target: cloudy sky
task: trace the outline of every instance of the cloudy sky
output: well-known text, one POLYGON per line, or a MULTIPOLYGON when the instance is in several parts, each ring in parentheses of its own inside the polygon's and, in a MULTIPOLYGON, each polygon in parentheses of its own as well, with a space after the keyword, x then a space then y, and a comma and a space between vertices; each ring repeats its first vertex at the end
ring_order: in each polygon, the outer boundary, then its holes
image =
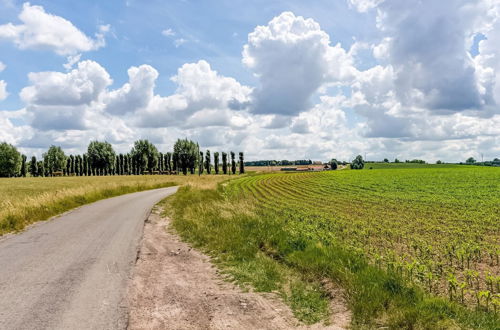
POLYGON ((127 152, 135 139, 148 138, 163 151, 169 151, 176 139, 186 137, 198 141, 204 149, 246 151, 246 159, 351 159, 357 154, 366 155, 369 160, 422 158, 427 160, 462 161, 469 157, 491 159, 500 155, 500 0, 317 0, 313 1, 291 0, 140 0, 32 1, 0 0, 0 140, 14 144, 27 155, 39 155, 51 144, 59 145, 69 152, 83 152, 91 140, 108 140, 118 152, 127 152))

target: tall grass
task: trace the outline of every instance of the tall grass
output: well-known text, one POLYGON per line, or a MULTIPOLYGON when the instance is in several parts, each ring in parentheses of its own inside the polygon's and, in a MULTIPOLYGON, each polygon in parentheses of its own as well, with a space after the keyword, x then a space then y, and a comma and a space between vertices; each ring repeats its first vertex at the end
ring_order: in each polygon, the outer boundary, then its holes
POLYGON ((44 220, 73 208, 99 200, 128 193, 177 185, 189 184, 195 181, 200 188, 226 178, 222 176, 122 176, 108 176, 106 177, 74 177, 40 178, 20 178, 0 179, 0 235, 10 232, 22 230, 28 225, 37 221, 44 220))

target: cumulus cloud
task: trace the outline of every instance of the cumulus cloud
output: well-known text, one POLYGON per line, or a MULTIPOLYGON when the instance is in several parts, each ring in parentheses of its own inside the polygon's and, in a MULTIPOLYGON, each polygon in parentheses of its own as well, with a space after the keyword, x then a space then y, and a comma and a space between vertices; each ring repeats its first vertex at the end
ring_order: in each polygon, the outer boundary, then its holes
POLYGON ((472 3, 464 0, 455 0, 443 2, 428 0, 422 1, 418 0, 402 2, 396 0, 374 1, 351 1, 360 10, 366 10, 372 7, 377 7, 377 17, 378 27, 384 36, 382 42, 374 48, 374 56, 381 60, 385 60, 392 66, 394 74, 394 89, 397 97, 404 107, 420 107, 431 111, 452 112, 468 110, 481 110, 493 104, 492 92, 487 81, 479 79, 477 66, 469 53, 471 38, 481 27, 478 22, 481 17, 487 16, 488 8, 483 2, 472 3))
POLYGON ((119 89, 112 91, 106 95, 104 102, 106 105, 106 111, 112 114, 123 114, 136 111, 148 105, 154 96, 154 92, 155 82, 158 77, 158 72, 152 67, 148 65, 142 65, 139 67, 132 67, 128 70, 129 82, 127 83, 119 89))
POLYGON ((49 50, 61 55, 74 55, 81 52, 85 52, 98 49, 105 45, 105 34, 109 31, 109 26, 105 25, 99 27, 94 39, 87 36, 69 21, 62 17, 47 13, 42 6, 31 5, 30 3, 24 3, 22 11, 19 15, 19 20, 23 23, 19 24, 8 23, 0 26, 0 39, 10 40, 21 49, 34 49, 49 50))
POLYGON ((251 88, 242 85, 233 78, 221 76, 214 70, 210 66, 207 62, 202 60, 196 63, 188 63, 179 68, 177 74, 171 78, 178 86, 175 94, 166 97, 154 96, 147 107, 138 113, 140 125, 146 127, 161 127, 177 125, 189 125, 202 124, 221 125, 225 123, 231 123, 229 110, 235 110, 234 104, 240 105, 248 103, 251 88))
POLYGON ((46 72, 32 73, 28 75, 31 85, 22 89, 20 96, 26 107, 33 127, 41 129, 69 130, 74 129, 85 129, 91 121, 89 116, 99 109, 98 101, 112 81, 106 70, 95 61, 84 61, 77 64, 77 68, 67 73, 55 72, 46 72))
POLYGON ((60 105, 73 106, 87 104, 95 100, 99 94, 103 92, 107 86, 111 84, 112 80, 106 70, 100 65, 93 61, 84 61, 77 64, 77 68, 68 73, 54 72, 47 72, 31 73, 28 75, 31 85, 22 89, 20 95, 22 100, 28 104, 45 105, 43 106, 60 105))
POLYGON ((259 80, 260 86, 254 90, 253 97, 252 112, 259 114, 270 114, 295 115, 308 109, 311 105, 311 97, 324 83, 342 81, 350 78, 353 72, 352 59, 346 51, 338 44, 331 47, 329 35, 321 29, 318 23, 311 19, 306 19, 289 12, 285 12, 270 21, 267 26, 258 26, 248 37, 248 43, 244 46, 243 55, 243 63, 253 71, 259 80))

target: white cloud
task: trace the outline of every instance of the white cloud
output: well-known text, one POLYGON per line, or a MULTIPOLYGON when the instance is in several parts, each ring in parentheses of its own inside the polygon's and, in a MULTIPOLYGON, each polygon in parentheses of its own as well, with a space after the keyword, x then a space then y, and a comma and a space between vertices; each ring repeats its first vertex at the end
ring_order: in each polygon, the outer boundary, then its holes
POLYGON ((239 105, 248 103, 251 89, 238 83, 235 79, 222 76, 212 69, 206 61, 200 61, 196 63, 184 64, 172 79, 178 86, 176 93, 167 97, 154 96, 146 107, 137 114, 138 120, 141 126, 151 127, 207 125, 222 125, 222 123, 231 123, 229 117, 234 109, 239 105), (205 111, 205 114, 198 113, 205 111))
POLYGON ((30 104, 53 106, 61 105, 70 106, 89 104, 97 98, 112 82, 111 78, 104 68, 94 61, 86 61, 78 63, 77 68, 68 73, 52 72, 29 73, 28 77, 32 85, 22 89, 20 96, 25 103, 30 104))
POLYGON ((97 63, 92 61, 85 61, 78 63, 77 68, 67 73, 51 72, 30 73, 29 78, 31 85, 22 89, 20 96, 23 101, 30 116, 32 126, 41 129, 54 129, 59 130, 84 129, 91 126, 92 121, 90 117, 99 107, 99 100, 101 96, 112 81, 105 69, 97 63))
POLYGON ((148 105, 154 96, 154 92, 155 82, 158 76, 158 72, 152 67, 148 65, 142 65, 139 67, 132 67, 128 70, 129 82, 119 89, 109 92, 104 99, 104 103, 106 104, 106 111, 112 114, 123 114, 136 111, 148 105))
MULTIPOLYGON (((6 91, 7 84, 4 80, 0 80, 0 101, 1 101, 7 98, 8 94, 7 89, 6 91)), ((0 73, 5 70, 6 66, 4 63, 0 62, 0 73)))
POLYGON ((449 113, 468 110, 481 110, 493 104, 490 83, 478 79, 478 68, 469 53, 471 38, 484 23, 479 23, 482 17, 487 17, 488 7, 482 2, 473 3, 465 0, 438 1, 428 0, 415 0, 403 2, 396 0, 374 1, 352 1, 361 10, 376 6, 378 27, 384 36, 383 41, 374 48, 374 56, 380 60, 386 60, 393 68, 395 85, 394 90, 398 99, 404 107, 418 107, 432 111, 449 113))
POLYGON ((81 54, 76 54, 78 55, 71 55, 67 57, 67 63, 63 64, 63 67, 68 71, 72 69, 75 64, 79 62, 81 58, 81 54))
POLYGON ((350 5, 355 7, 358 11, 363 12, 365 12, 376 7, 376 6, 384 1, 385 0, 349 0, 350 5))
POLYGON ((7 89, 6 91, 7 84, 4 80, 0 80, 0 101, 1 101, 7 98, 8 94, 7 89))
POLYGON ((167 28, 169 29, 166 29, 162 31, 162 35, 166 36, 167 37, 172 37, 176 35, 175 30, 174 32, 171 28, 167 28))
POLYGON ((85 52, 98 49, 105 45, 104 35, 109 31, 109 26, 100 26, 95 40, 87 36, 69 21, 61 17, 46 12, 42 6, 32 5, 28 2, 23 5, 19 18, 22 23, 17 25, 9 23, 0 26, 0 39, 12 40, 20 49, 34 49, 49 50, 61 55, 74 55, 81 52, 85 52))
POLYGON ((308 109, 311 105, 311 97, 324 83, 344 81, 350 79, 354 71, 351 56, 338 44, 331 47, 329 35, 321 29, 318 23, 311 19, 306 19, 289 12, 285 12, 270 21, 267 26, 258 26, 248 37, 248 44, 244 45, 243 56, 243 63, 251 69, 259 79, 260 85, 254 92, 252 110, 256 114, 267 114, 295 115, 308 109))
POLYGON ((183 38, 178 38, 180 39, 175 39, 174 44, 176 48, 177 48, 186 43, 187 43, 187 40, 183 38))

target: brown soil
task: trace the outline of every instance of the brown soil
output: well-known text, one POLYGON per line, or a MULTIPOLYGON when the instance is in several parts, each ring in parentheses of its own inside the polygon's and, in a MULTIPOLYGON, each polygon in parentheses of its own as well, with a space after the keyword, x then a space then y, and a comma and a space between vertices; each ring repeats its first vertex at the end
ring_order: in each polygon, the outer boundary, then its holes
POLYGON ((181 241, 179 237, 165 229, 169 223, 169 219, 160 217, 158 210, 154 210, 145 225, 144 235, 138 255, 137 263, 128 290, 129 318, 128 329, 343 329, 348 327, 350 322, 350 313, 339 299, 332 300, 332 318, 329 325, 319 324, 307 327, 294 318, 289 308, 276 295, 244 292, 238 287, 223 280, 207 256, 193 249, 187 244, 181 241))

